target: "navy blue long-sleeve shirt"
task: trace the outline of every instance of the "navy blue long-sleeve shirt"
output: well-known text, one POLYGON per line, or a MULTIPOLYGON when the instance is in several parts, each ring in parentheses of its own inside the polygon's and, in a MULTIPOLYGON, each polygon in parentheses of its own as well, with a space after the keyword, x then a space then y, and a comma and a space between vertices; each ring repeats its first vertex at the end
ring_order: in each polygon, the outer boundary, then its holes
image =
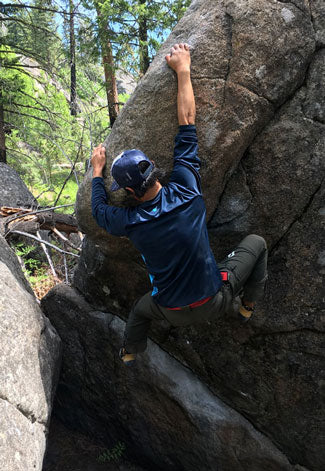
POLYGON ((200 161, 197 154, 198 148, 195 125, 184 125, 179 127, 179 131, 175 139, 174 158, 174 167, 168 184, 161 189, 154 199, 129 208, 119 208, 107 205, 107 198, 103 178, 95 177, 92 182, 92 213, 98 224, 111 234, 117 236, 127 236, 140 252, 147 267, 152 285, 152 295, 157 303, 165 307, 178 307, 185 306, 213 295, 219 290, 222 284, 221 276, 210 247, 205 219, 206 213, 204 202, 202 197, 199 171, 200 161))

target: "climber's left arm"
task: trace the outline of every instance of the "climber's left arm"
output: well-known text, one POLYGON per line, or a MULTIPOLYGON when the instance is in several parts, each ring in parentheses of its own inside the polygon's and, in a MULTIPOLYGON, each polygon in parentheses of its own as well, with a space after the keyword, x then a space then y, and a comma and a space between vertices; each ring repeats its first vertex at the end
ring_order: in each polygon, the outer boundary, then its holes
POLYGON ((166 61, 169 67, 176 72, 178 85, 177 102, 177 112, 179 125, 194 125, 195 121, 196 110, 195 99, 191 79, 191 75, 190 71, 191 65, 190 48, 188 44, 184 43, 175 44, 171 49, 171 52, 165 56, 166 61))

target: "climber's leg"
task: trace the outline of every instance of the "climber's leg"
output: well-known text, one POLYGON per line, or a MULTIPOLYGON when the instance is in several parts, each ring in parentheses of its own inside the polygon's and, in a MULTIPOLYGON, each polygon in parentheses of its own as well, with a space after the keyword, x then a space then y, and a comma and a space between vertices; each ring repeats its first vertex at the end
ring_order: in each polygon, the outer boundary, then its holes
POLYGON ((145 351, 147 344, 147 337, 151 322, 153 319, 160 320, 164 319, 158 307, 153 300, 150 292, 148 292, 135 303, 130 313, 126 324, 125 335, 125 340, 123 349, 121 349, 120 354, 123 361, 127 362, 135 359, 135 354, 145 351), (132 353, 133 357, 125 356, 132 353))
POLYGON ((239 244, 237 248, 226 257, 222 262, 218 264, 221 271, 227 271, 229 275, 229 281, 232 289, 233 299, 241 293, 243 307, 240 310, 241 317, 248 320, 251 316, 255 303, 263 297, 267 276, 267 249, 265 240, 261 237, 257 235, 249 235, 239 244))

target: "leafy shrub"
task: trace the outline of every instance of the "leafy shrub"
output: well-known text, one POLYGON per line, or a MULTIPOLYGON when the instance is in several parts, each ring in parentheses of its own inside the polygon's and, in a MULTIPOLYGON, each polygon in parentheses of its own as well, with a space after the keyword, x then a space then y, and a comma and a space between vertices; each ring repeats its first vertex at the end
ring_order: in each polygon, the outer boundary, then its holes
POLYGON ((110 462, 115 461, 113 462, 118 462, 121 458, 126 448, 125 444, 119 441, 115 446, 110 449, 105 450, 98 456, 97 460, 101 463, 110 462))

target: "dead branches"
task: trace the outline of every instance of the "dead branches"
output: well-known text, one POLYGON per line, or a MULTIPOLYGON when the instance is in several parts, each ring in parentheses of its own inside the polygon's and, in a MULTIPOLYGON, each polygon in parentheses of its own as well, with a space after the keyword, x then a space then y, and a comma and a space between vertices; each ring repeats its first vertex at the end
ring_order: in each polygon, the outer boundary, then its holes
POLYGON ((73 205, 69 204, 35 210, 28 208, 1 206, 0 211, 0 228, 6 239, 10 242, 14 249, 22 252, 22 259, 28 279, 30 278, 34 291, 38 298, 42 297, 53 286, 61 282, 69 283, 75 266, 80 255, 83 236, 79 231, 75 217, 69 214, 55 213, 53 210, 73 205), (39 244, 45 256, 45 264, 44 257, 41 251, 31 248, 39 244), (30 243, 25 240, 21 241, 21 238, 31 239, 30 243), (52 281, 44 286, 44 280, 52 281), (49 232, 41 233, 41 229, 49 232), (29 255, 33 250, 33 256, 29 255))
POLYGON ((72 215, 59 213, 54 213, 53 210, 58 207, 45 209, 36 211, 33 211, 29 209, 8 207, 2 206, 0 209, 0 216, 6 218, 4 222, 5 230, 6 235, 13 232, 14 230, 18 230, 34 234, 41 230, 53 230, 54 228, 61 232, 65 232, 67 234, 74 233, 78 233, 78 229, 76 220, 72 215))
POLYGON ((54 269, 49 259, 49 255, 46 249, 46 245, 63 254, 68 254, 78 258, 78 254, 61 249, 55 245, 43 240, 40 236, 40 230, 49 230, 63 241, 64 245, 67 244, 74 250, 79 252, 82 250, 61 233, 65 232, 68 236, 72 233, 79 233, 76 220, 73 216, 68 214, 55 213, 53 210, 72 205, 62 205, 51 208, 46 208, 34 211, 30 209, 24 208, 7 207, 5 206, 0 207, 0 216, 4 219, 3 224, 5 237, 8 238, 14 234, 25 236, 40 243, 49 262, 52 272, 54 269))
POLYGON ((67 254, 71 255, 75 257, 79 257, 79 255, 61 249, 53 244, 50 243, 28 233, 20 231, 13 231, 10 233, 21 235, 32 239, 37 241, 42 244, 42 243, 63 254, 67 254))

